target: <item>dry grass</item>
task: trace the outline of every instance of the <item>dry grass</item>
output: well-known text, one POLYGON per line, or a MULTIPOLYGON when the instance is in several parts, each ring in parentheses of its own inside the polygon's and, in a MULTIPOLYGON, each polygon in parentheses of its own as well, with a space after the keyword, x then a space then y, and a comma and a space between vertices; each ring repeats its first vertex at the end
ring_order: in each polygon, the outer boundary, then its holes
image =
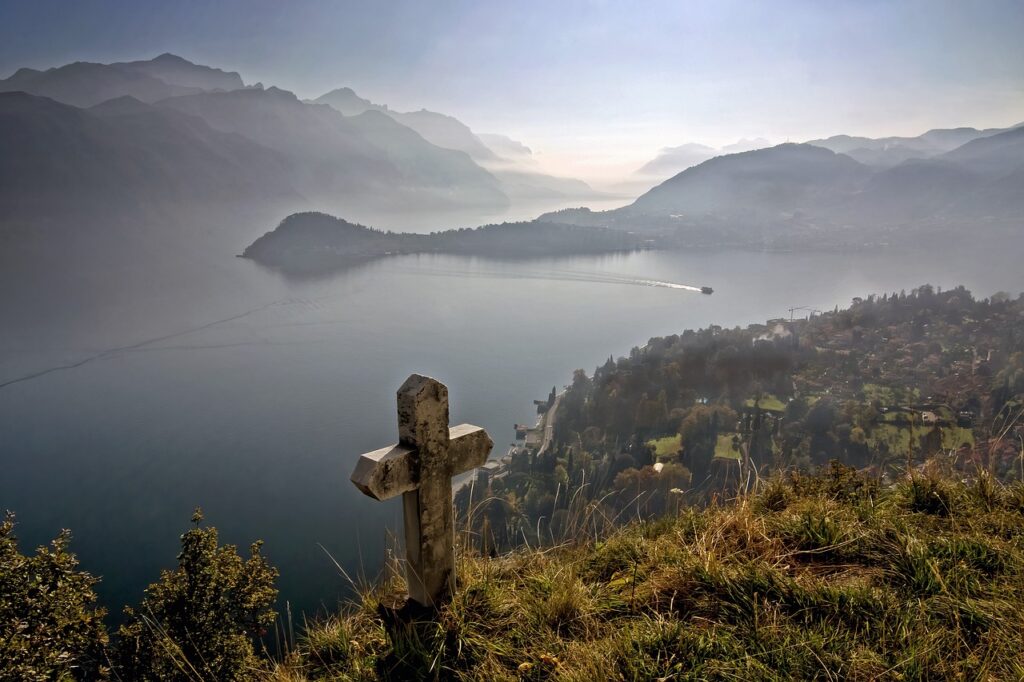
POLYGON ((985 477, 970 485, 934 477, 918 479, 881 491, 870 482, 838 468, 818 478, 782 478, 767 482, 757 494, 724 506, 683 511, 675 518, 625 527, 599 539, 582 534, 577 541, 550 550, 526 550, 495 559, 461 556, 459 589, 435 618, 397 625, 382 617, 379 605, 402 588, 395 580, 367 587, 352 610, 310 627, 291 656, 265 674, 275 681, 416 679, 461 680, 839 680, 1024 679, 1020 650, 1024 630, 1024 489, 1008 489, 985 477))

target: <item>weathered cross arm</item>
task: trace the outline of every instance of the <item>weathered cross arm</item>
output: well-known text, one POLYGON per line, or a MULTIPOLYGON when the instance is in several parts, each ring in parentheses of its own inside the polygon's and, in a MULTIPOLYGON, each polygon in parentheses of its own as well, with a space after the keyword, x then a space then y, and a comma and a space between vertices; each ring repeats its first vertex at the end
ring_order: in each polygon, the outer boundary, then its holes
MULTIPOLYGON (((360 455, 351 479, 358 489, 366 495, 378 500, 385 500, 403 493, 415 490, 418 486, 418 468, 413 460, 418 454, 416 448, 398 444, 360 455)), ((457 475, 483 465, 493 445, 492 440, 483 428, 470 424, 462 424, 449 428, 449 458, 452 475, 457 475)))

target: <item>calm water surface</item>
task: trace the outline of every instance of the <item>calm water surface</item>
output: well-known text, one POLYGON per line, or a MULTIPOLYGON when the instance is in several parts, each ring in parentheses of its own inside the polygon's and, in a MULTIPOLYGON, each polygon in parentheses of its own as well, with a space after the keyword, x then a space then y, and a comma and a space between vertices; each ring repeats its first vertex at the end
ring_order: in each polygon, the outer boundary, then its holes
POLYGON ((281 592, 299 612, 334 606, 346 587, 325 550, 351 573, 376 572, 390 529, 398 528, 401 507, 364 498, 347 480, 358 453, 386 445, 396 439, 395 390, 411 371, 434 375, 450 386, 452 420, 481 424, 493 435, 499 455, 513 437, 512 424, 533 419, 532 400, 567 382, 574 367, 592 368, 654 337, 710 324, 742 325, 784 315, 791 305, 829 309, 871 292, 896 291, 928 282, 947 287, 962 283, 979 295, 1024 289, 1020 244, 993 253, 958 249, 924 253, 789 254, 741 252, 651 253, 510 263, 439 256, 410 256, 375 262, 320 280, 295 282, 236 258, 197 263, 183 271, 180 284, 86 312, 24 305, 31 315, 4 321, 0 382, 78 363, 0 388, 0 507, 17 511, 23 549, 49 540, 63 527, 71 528, 83 567, 103 577, 100 594, 112 608, 139 600, 142 588, 175 560, 178 539, 196 505, 229 542, 243 545, 262 537, 266 553, 281 570, 281 592), (629 278, 714 286, 713 296, 628 282, 629 278))

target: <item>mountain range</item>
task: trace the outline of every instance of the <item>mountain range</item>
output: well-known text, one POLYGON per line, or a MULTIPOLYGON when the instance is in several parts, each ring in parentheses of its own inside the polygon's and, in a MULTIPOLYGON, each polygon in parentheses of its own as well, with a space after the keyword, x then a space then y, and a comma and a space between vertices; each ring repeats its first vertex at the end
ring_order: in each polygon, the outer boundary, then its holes
POLYGON ((361 97, 350 88, 345 87, 329 91, 312 102, 328 105, 347 116, 357 116, 369 111, 378 112, 415 131, 431 143, 440 147, 464 152, 498 179, 504 192, 514 201, 565 198, 594 198, 603 196, 584 182, 576 179, 554 176, 540 172, 533 167, 531 150, 521 143, 503 135, 478 135, 462 122, 451 116, 423 109, 411 112, 398 112, 383 104, 377 104, 361 97))
POLYGON ((519 255, 587 253, 621 249, 625 245, 609 236, 614 232, 642 247, 731 246, 782 248, 845 247, 899 241, 913 245, 958 234, 973 240, 997 236, 1007 228, 1019 232, 1024 205, 1024 126, 973 139, 932 159, 911 159, 892 167, 871 167, 845 154, 814 145, 788 143, 762 149, 714 157, 684 171, 648 191, 627 207, 601 213, 576 208, 548 213, 531 222, 491 226, 475 231, 456 230, 428 236, 378 232, 321 214, 307 213, 292 215, 245 250, 244 256, 291 274, 319 273, 346 266, 357 260, 394 254, 430 251, 513 257, 519 255))
POLYGON ((509 203, 497 180, 462 152, 432 145, 417 133, 379 112, 369 111, 353 116, 346 116, 326 105, 302 102, 292 93, 273 87, 266 89, 251 88, 224 92, 206 92, 169 98, 160 102, 159 106, 199 117, 218 130, 237 134, 280 153, 291 161, 294 171, 290 177, 303 194, 322 204, 342 198, 348 204, 355 202, 371 207, 394 205, 429 208, 446 205, 503 207, 509 203))
MULTIPOLYGON (((895 164, 870 165, 847 154, 813 144, 787 143, 764 149, 715 157, 684 170, 638 197, 632 204, 616 210, 596 212, 585 209, 570 209, 542 215, 543 220, 643 231, 674 245, 712 245, 739 244, 766 247, 825 246, 919 240, 927 235, 957 233, 979 238, 991 230, 1020 229, 1024 210, 1024 125, 995 131, 932 131, 916 139, 931 140, 934 151, 924 158, 911 158, 895 164)), ((855 149, 866 148, 861 140, 855 149)))
POLYGON ((742 139, 734 143, 717 148, 694 142, 687 143, 677 146, 663 148, 656 157, 639 168, 633 175, 640 180, 655 180, 660 181, 717 156, 744 152, 772 146, 770 142, 762 137, 753 139, 742 139))
MULTIPOLYGON (((357 219, 386 212, 425 212, 467 208, 500 211, 517 202, 541 198, 565 203, 597 194, 584 182, 540 173, 530 148, 504 135, 478 134, 454 117, 426 110, 401 112, 363 98, 350 88, 335 89, 309 102, 281 88, 246 85, 240 75, 165 54, 150 60, 104 64, 80 62, 45 70, 20 69, 0 85, 0 237, 43 221, 72 216, 90 224, 124 214, 145 218, 210 205, 229 210, 237 206, 327 210, 357 219)), ((667 148, 637 175, 652 182, 681 164, 689 166, 640 195, 631 205, 612 211, 566 210, 545 217, 550 221, 641 231, 659 236, 671 244, 758 244, 814 243, 914 235, 921 229, 977 229, 989 225, 1018 225, 1024 204, 1024 127, 997 129, 956 128, 931 130, 917 137, 864 138, 841 135, 800 144, 769 145, 765 139, 745 140, 717 149, 693 143, 667 148)))
MULTIPOLYGON (((981 130, 969 127, 945 129, 932 129, 918 136, 896 136, 873 138, 841 134, 826 138, 808 140, 809 144, 845 154, 866 165, 876 167, 891 167, 908 160, 933 158, 979 138, 1005 132, 1009 128, 991 128, 981 130)), ((717 156, 756 150, 774 146, 765 138, 742 139, 735 143, 716 148, 696 142, 691 142, 661 149, 656 157, 636 170, 632 179, 635 184, 653 180, 659 182, 717 156)))
POLYGON ((151 213, 188 196, 190 202, 275 201, 284 196, 349 215, 374 215, 385 212, 479 209, 499 213, 513 201, 533 198, 595 197, 596 193, 582 181, 547 176, 532 169, 521 154, 508 159, 493 151, 465 125, 451 116, 425 110, 403 114, 361 99, 349 89, 336 90, 314 101, 303 101, 290 92, 259 84, 247 86, 238 73, 196 64, 166 53, 150 60, 104 64, 79 62, 45 70, 23 68, 0 82, 1 155, 0 220, 79 212, 91 205, 110 212, 141 209, 151 213))
POLYGON ((893 137, 871 138, 843 135, 838 135, 822 139, 810 140, 808 144, 823 147, 839 153, 845 154, 866 165, 880 167, 891 167, 912 159, 925 159, 938 157, 976 139, 987 137, 1009 130, 994 128, 981 130, 969 127, 947 129, 933 129, 914 137, 893 137))
POLYGON ((293 186, 279 180, 291 171, 286 157, 245 137, 218 130, 200 118, 124 96, 87 109, 20 92, 0 93, 0 219, 116 214, 120 211, 155 211, 163 207, 171 211, 181 202, 248 201, 260 198, 298 198, 293 186))
POLYGON ((349 87, 333 90, 317 98, 312 102, 330 106, 346 116, 356 116, 368 111, 380 112, 415 131, 431 143, 444 148, 462 151, 477 161, 490 161, 497 160, 498 156, 475 135, 470 128, 454 117, 424 109, 413 112, 399 112, 391 110, 387 105, 376 104, 360 97, 349 87))
POLYGON ((49 98, 78 107, 90 107, 107 100, 123 96, 130 96, 145 102, 153 102, 169 97, 209 90, 231 90, 244 87, 241 77, 236 73, 194 64, 176 55, 164 54, 151 60, 106 64, 83 62, 77 62, 43 71, 27 68, 20 69, 8 79, 0 80, 0 91, 21 91, 49 98))

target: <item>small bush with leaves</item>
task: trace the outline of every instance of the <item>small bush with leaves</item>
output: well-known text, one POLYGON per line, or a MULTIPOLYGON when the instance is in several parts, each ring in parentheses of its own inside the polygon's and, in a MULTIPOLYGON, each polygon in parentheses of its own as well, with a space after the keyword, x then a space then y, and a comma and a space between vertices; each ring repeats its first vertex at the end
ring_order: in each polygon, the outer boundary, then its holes
POLYGON ((254 650, 254 642, 277 617, 272 607, 277 595, 274 583, 278 573, 260 553, 261 543, 252 544, 249 559, 243 559, 232 545, 219 546, 216 528, 201 528, 202 514, 197 510, 192 520, 195 526, 182 536, 182 548, 176 570, 163 572, 160 582, 150 585, 138 609, 126 608, 127 623, 120 627, 117 662, 119 675, 127 680, 211 680, 226 681, 250 679, 261 663, 254 650))
POLYGON ((105 674, 105 650, 108 638, 102 622, 104 610, 95 606, 96 597, 92 587, 99 581, 87 573, 76 570, 78 562, 74 554, 68 551, 70 532, 64 531, 47 547, 39 547, 33 557, 19 554, 14 534, 14 517, 9 513, 0 524, 0 678, 15 680, 54 680, 97 679, 105 674))

